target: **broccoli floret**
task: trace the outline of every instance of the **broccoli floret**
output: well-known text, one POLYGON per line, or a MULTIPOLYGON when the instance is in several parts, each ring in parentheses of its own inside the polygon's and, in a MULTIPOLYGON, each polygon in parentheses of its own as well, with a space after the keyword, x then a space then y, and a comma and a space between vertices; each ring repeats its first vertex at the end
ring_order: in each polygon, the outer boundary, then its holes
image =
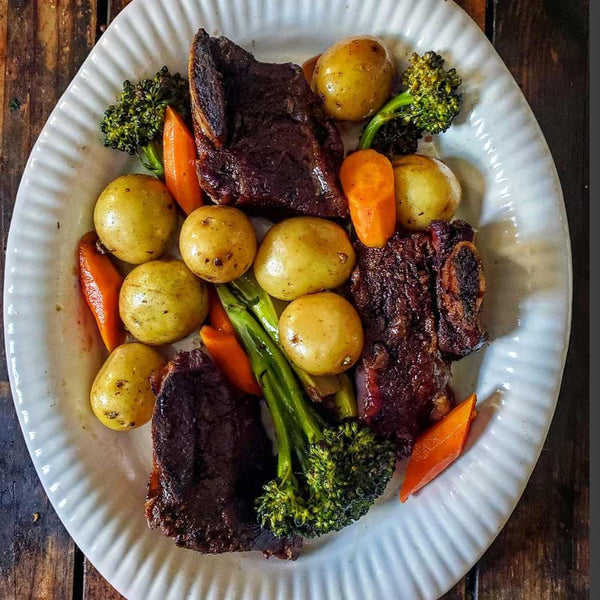
POLYGON ((423 131, 415 125, 410 120, 406 121, 402 118, 396 118, 383 124, 377 132, 371 144, 371 148, 383 154, 391 156, 401 156, 415 153, 418 148, 418 144, 423 135, 423 131))
MULTIPOLYGON (((413 52, 409 66, 403 75, 402 82, 407 89, 387 102, 372 119, 364 130, 360 140, 359 149, 365 149, 371 147, 385 124, 397 119, 403 126, 397 125, 396 130, 400 135, 399 147, 412 147, 417 132, 441 133, 447 130, 460 110, 461 96, 456 90, 462 82, 455 69, 445 70, 443 57, 432 51, 425 53, 422 57, 413 52)), ((389 139, 384 145, 390 146, 389 139)), ((393 131, 387 130, 388 135, 393 131)))
POLYGON ((235 286, 218 285, 218 294, 249 355, 254 374, 262 389, 273 420, 278 448, 277 477, 264 486, 263 492, 256 502, 259 522, 278 536, 298 535, 311 538, 341 529, 365 514, 390 480, 395 467, 396 453, 392 442, 378 440, 368 428, 354 421, 331 426, 322 419, 304 393, 282 351, 255 319, 248 304, 237 295, 235 286))
POLYGON ((188 118, 190 109, 190 100, 188 82, 179 73, 172 75, 164 65, 154 78, 141 80, 135 84, 125 80, 119 100, 106 110, 100 127, 105 136, 104 145, 133 155, 137 153, 144 166, 160 178, 164 178, 164 170, 162 156, 162 136, 166 106, 171 105, 183 118, 188 118))

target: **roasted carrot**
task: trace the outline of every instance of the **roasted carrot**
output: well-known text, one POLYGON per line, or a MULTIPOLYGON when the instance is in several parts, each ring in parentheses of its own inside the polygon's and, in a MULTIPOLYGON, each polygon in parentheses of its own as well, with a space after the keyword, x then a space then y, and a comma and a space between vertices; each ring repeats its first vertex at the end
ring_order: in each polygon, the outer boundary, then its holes
POLYGON ((400 501, 405 502, 410 495, 416 492, 432 480, 455 460, 462 452, 475 411, 476 395, 472 395, 458 405, 443 419, 431 427, 417 439, 406 472, 400 493, 400 501))
POLYGON ((370 247, 382 247, 395 231, 396 223, 396 204, 394 192, 394 174, 391 162, 383 155, 371 149, 357 151, 351 154, 343 161, 340 172, 340 178, 344 193, 348 201, 352 222, 357 235, 362 243, 370 247))
POLYGON ((302 64, 302 68, 304 76, 309 85, 312 83, 312 79, 316 64, 321 55, 314 56, 306 61, 302 64))
POLYGON ((102 338, 107 349, 111 351, 125 341, 125 333, 119 313, 119 292, 124 278, 119 272, 108 255, 101 253, 98 249, 97 244, 98 238, 95 232, 90 232, 82 237, 78 245, 79 268, 79 275, 81 292, 94 316, 102 338))
POLYGON ((203 204, 203 195, 199 184, 195 166, 196 158, 196 148, 193 136, 183 119, 172 107, 168 106, 165 113, 163 136, 163 158, 165 173, 165 182, 169 190, 177 202, 187 215, 203 204))
POLYGON ((200 334, 204 344, 215 361, 232 385, 249 394, 261 396, 262 392, 253 375, 249 359, 234 334, 220 331, 209 325, 202 327, 200 334))
POLYGON ((209 313, 208 318, 212 327, 222 332, 231 334, 235 334, 235 331, 231 322, 224 308, 214 287, 209 285, 209 313))

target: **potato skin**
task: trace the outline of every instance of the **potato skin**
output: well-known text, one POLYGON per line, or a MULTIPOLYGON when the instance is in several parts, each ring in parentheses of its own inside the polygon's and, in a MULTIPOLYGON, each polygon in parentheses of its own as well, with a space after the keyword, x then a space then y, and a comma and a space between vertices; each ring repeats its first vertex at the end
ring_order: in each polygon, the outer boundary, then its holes
POLYGON ((150 386, 150 377, 153 372, 163 367, 165 362, 159 353, 154 349, 139 343, 128 343, 120 346, 111 353, 98 373, 93 383, 90 394, 90 401, 92 410, 101 423, 113 430, 123 431, 139 427, 151 420, 155 399, 150 386))
POLYGON ((193 273, 202 278, 213 283, 226 283, 243 275, 251 266, 256 254, 257 244, 255 232, 249 219, 241 210, 232 207, 216 205, 207 205, 197 209, 190 214, 185 221, 180 232, 179 247, 182 258, 193 273))
POLYGON ((447 165, 437 159, 416 154, 401 157, 393 160, 397 214, 397 221, 403 228, 413 231, 425 230, 429 225, 431 221, 436 219, 448 221, 453 217, 461 201, 462 192, 459 181, 447 165))
POLYGON ((139 264, 160 258, 166 250, 177 227, 177 217, 176 204, 164 183, 152 176, 141 174, 130 174, 119 177, 110 183, 99 196, 94 209, 94 225, 102 244, 119 259, 131 264, 139 264))
POLYGON ((312 88, 322 100, 325 112, 331 117, 338 120, 359 121, 375 113, 390 96, 394 73, 394 68, 389 51, 381 41, 372 36, 360 36, 342 39, 325 51, 318 59, 312 78, 312 88))
POLYGON ((296 365, 312 375, 334 375, 344 372, 354 365, 362 352, 364 337, 360 319, 354 307, 343 297, 330 291, 300 297, 289 304, 280 317, 279 332, 282 345, 287 355, 296 365))
POLYGON ((269 230, 259 248, 255 261, 254 272, 261 287, 272 296, 281 300, 292 300, 300 296, 338 287, 342 285, 349 277, 355 264, 355 253, 347 234, 342 227, 325 219, 314 217, 295 217, 280 222, 269 230))
POLYGON ((185 337, 200 327, 208 312, 208 291, 206 285, 192 273, 181 260, 159 260, 140 265, 131 271, 124 281, 119 298, 119 311, 125 326, 134 337, 145 344, 158 345, 173 343, 185 337))

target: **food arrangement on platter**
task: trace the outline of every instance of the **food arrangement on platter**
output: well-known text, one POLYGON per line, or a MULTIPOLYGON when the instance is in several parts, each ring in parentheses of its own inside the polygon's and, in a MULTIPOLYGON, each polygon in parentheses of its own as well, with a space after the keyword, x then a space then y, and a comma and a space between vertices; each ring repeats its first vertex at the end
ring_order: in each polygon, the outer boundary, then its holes
POLYGON ((471 225, 452 219, 461 201, 461 185, 443 161, 416 153, 421 137, 445 132, 461 109, 460 77, 437 53, 413 54, 399 79, 389 50, 375 37, 345 38, 304 65, 263 63, 225 37, 213 38, 200 29, 191 46, 188 81, 164 67, 153 79, 124 83, 121 95, 100 124, 107 146, 138 156, 151 174, 125 174, 110 183, 95 202, 93 231, 82 237, 78 248, 81 289, 109 353, 93 384, 90 396, 93 413, 109 428, 124 432, 152 421, 153 464, 146 505, 147 523, 187 548, 209 553, 255 550, 281 558, 296 558, 303 540, 342 529, 365 515, 390 482, 398 460, 410 457, 400 493, 402 503, 460 455, 475 413, 475 396, 457 400, 449 388, 452 363, 481 347, 488 339, 479 319, 486 284, 471 225), (198 335, 202 346, 165 361, 164 346, 198 335), (363 124, 353 148, 343 148, 337 121, 363 124), (264 401, 275 437, 271 441, 259 412, 264 401))

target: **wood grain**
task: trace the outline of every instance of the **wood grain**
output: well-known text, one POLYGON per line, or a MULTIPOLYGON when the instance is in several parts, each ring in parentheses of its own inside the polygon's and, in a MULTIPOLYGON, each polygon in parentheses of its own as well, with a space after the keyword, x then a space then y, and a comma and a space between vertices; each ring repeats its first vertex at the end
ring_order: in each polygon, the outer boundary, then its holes
POLYGON ((510 600, 521 598, 541 600, 559 598, 576 599, 589 597, 589 421, 589 377, 588 218, 589 214, 587 117, 588 109, 587 53, 588 43, 587 19, 588 7, 587 0, 533 2, 524 0, 503 0, 496 3, 493 43, 524 92, 540 123, 555 159, 564 192, 572 243, 574 284, 574 316, 570 348, 559 401, 547 441, 523 497, 504 530, 479 563, 479 599, 510 600))
MULTIPOLYGON (((93 44, 96 14, 95 1, 77 0, 0 0, 0 97, 1 101, 0 134, 0 234, 2 238, 3 259, 0 268, 0 278, 4 276, 4 256, 9 223, 17 187, 30 150, 48 115, 93 44)), ((0 372, 0 535, 0 598, 8 600, 69 598, 73 596, 74 545, 51 507, 31 462, 19 427, 8 386, 3 343, 0 372)))
POLYGON ((457 4, 462 7, 477 24, 481 29, 485 31, 486 15, 486 0, 456 0, 457 4))
POLYGON ((123 596, 116 591, 102 576, 86 558, 84 572, 84 581, 83 596, 84 600, 125 600, 123 596))

